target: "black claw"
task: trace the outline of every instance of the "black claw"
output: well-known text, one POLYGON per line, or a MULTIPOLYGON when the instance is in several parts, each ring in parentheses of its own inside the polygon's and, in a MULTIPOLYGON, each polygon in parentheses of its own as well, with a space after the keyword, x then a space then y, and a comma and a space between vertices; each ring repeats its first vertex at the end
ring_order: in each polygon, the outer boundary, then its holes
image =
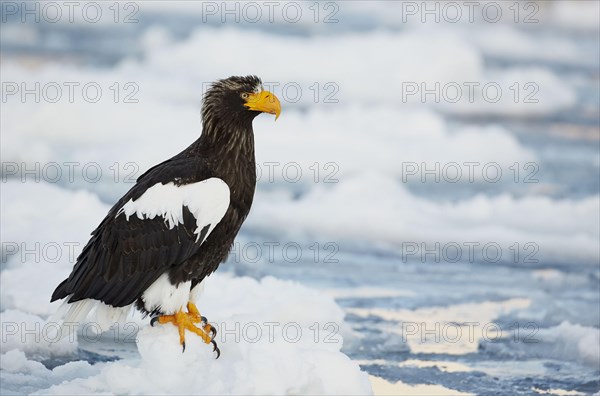
POLYGON ((152 327, 153 327, 155 323, 159 320, 159 317, 157 316, 152 318, 150 323, 152 327))
POLYGON ((182 353, 184 353, 186 348, 186 345, 185 340, 182 344, 182 353))
POLYGON ((217 356, 216 357, 217 360, 220 356, 220 350, 217 346, 216 342, 214 340, 210 342, 213 344, 213 352, 216 352, 217 356))
POLYGON ((205 326, 208 322, 207 318, 205 316, 201 316, 201 321, 203 326, 205 326))
POLYGON ((215 327, 211 325, 209 325, 210 327, 209 333, 211 337, 211 342, 216 337, 217 333, 217 331, 215 327))

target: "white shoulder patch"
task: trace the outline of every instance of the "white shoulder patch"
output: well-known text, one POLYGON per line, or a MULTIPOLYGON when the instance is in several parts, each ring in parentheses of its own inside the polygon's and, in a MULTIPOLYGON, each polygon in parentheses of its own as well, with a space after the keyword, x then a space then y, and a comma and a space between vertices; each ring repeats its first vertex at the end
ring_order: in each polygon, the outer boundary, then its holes
POLYGON ((187 207, 196 220, 197 227, 194 232, 199 240, 202 229, 210 224, 208 231, 204 237, 203 242, 225 215, 230 203, 230 190, 226 183, 218 178, 210 178, 202 181, 181 186, 177 186, 172 182, 166 184, 158 183, 149 188, 136 201, 130 200, 118 211, 117 216, 123 213, 128 221, 131 215, 136 214, 139 219, 152 219, 158 216, 163 217, 170 230, 183 222, 183 206, 187 207))

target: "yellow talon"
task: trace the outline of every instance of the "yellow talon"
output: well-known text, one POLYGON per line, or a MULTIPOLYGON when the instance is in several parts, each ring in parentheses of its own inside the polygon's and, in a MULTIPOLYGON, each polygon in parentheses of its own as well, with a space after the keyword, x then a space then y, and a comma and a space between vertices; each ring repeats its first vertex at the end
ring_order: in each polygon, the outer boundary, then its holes
POLYGON ((185 350, 185 329, 201 337, 203 341, 207 344, 211 343, 212 339, 208 334, 213 330, 212 326, 208 324, 204 325, 202 329, 198 328, 193 324, 202 322, 202 317, 196 306, 191 301, 187 305, 188 312, 184 312, 183 310, 179 310, 175 315, 163 315, 158 317, 158 322, 162 324, 171 323, 178 327, 180 339, 180 343, 185 350))
POLYGON ((216 335, 216 329, 206 321, 206 318, 202 317, 198 309, 194 303, 188 301, 187 307, 189 314, 193 316, 193 323, 199 323, 203 322, 205 323, 202 328, 206 334, 214 333, 210 340, 214 339, 214 335, 216 335))
POLYGON ((202 321, 202 316, 201 316, 199 311, 195 304, 191 302, 188 302, 187 307, 188 313, 192 316, 193 316, 195 320, 194 323, 198 323, 202 321))

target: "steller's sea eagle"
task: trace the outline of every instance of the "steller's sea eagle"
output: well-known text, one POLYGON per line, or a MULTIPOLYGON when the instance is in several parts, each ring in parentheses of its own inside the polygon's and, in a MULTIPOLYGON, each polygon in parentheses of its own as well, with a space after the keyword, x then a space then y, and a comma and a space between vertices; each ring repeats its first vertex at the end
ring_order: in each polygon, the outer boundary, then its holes
POLYGON ((138 178, 137 182, 110 210, 80 254, 69 277, 58 285, 50 300, 66 299, 62 313, 64 323, 80 323, 93 310, 103 331, 124 318, 133 306, 152 318, 151 323, 172 323, 178 327, 181 345, 185 351, 185 330, 191 331, 213 345, 218 357, 220 353, 214 340, 217 331, 200 314, 193 302, 204 278, 214 272, 224 260, 252 204, 256 183, 255 151, 252 121, 261 111, 279 116, 281 110, 280 103, 275 95, 263 89, 261 80, 257 76, 232 77, 214 82, 205 94, 202 109, 203 130, 199 139, 177 155, 151 168, 138 178))

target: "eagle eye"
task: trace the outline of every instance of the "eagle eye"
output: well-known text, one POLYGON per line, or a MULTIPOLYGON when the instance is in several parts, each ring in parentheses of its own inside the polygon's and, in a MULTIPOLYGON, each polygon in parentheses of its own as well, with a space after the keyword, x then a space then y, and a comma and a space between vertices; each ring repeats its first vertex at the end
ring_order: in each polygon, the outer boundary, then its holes
POLYGON ((249 94, 245 92, 242 92, 244 93, 240 93, 242 94, 240 95, 242 99, 247 99, 249 98, 249 94))

